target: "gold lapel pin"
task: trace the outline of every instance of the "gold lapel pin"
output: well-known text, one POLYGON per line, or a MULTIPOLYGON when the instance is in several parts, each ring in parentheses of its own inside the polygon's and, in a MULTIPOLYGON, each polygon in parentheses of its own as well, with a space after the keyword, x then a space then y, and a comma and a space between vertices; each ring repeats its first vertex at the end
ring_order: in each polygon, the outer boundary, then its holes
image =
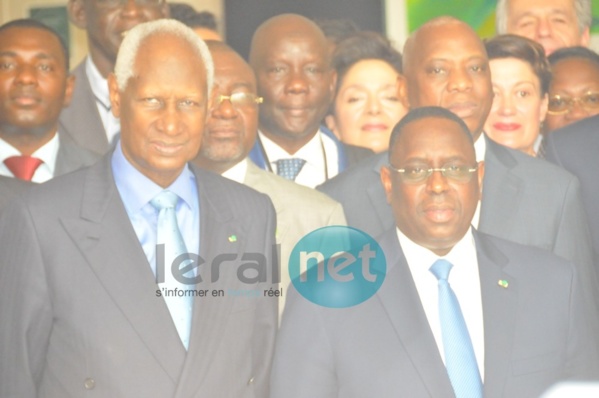
POLYGON ((503 288, 508 288, 509 284, 507 280, 503 280, 503 279, 498 281, 498 285, 503 288))
POLYGON ((236 235, 232 235, 228 237, 228 241, 232 243, 237 241, 237 239, 236 235))

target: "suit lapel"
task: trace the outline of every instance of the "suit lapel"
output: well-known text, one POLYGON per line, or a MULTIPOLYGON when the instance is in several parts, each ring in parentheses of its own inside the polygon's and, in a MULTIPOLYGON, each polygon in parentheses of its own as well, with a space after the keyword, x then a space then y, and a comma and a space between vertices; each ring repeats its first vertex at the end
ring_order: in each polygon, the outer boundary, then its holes
POLYGON ((200 257, 206 261, 200 268, 203 281, 202 285, 198 285, 197 289, 209 289, 209 293, 215 289, 225 289, 225 297, 205 298, 195 297, 190 344, 185 364, 175 396, 184 398, 193 396, 204 382, 204 378, 209 372, 210 364, 217 361, 217 352, 220 345, 215 343, 224 332, 228 317, 231 312, 235 297, 228 297, 227 288, 238 288, 241 282, 236 279, 236 272, 225 271, 227 262, 221 266, 218 281, 210 283, 210 266, 214 257, 226 253, 239 258, 243 252, 245 239, 249 232, 242 228, 241 224, 234 218, 226 199, 227 194, 217 180, 207 172, 194 167, 200 200, 200 257))
POLYGON ((413 366, 420 376, 422 384, 427 388, 431 397, 453 397, 453 390, 428 322, 410 271, 396 236, 394 228, 385 234, 380 242, 386 256, 388 267, 386 279, 377 296, 384 308, 413 366))
POLYGON ((173 381, 177 382, 185 357, 185 352, 164 301, 158 298, 155 293, 158 288, 153 274, 128 217, 113 180, 110 162, 111 155, 106 155, 102 160, 89 169, 85 178, 80 219, 61 219, 62 224, 73 240, 79 247, 99 281, 153 355, 173 381))
POLYGON ((474 231, 478 260, 483 312, 485 351, 485 380, 484 385, 485 397, 498 397, 503 396, 503 389, 509 376, 510 356, 512 349, 518 302, 518 281, 511 275, 504 270, 508 263, 508 258, 504 255, 491 243, 487 237, 474 231))
POLYGON ((514 223, 520 221, 514 216, 514 209, 518 208, 523 194, 523 181, 510 170, 518 164, 507 149, 491 141, 484 136, 486 142, 485 165, 485 174, 483 182, 483 193, 481 203, 481 209, 480 220, 478 229, 482 232, 498 236, 509 236, 514 229, 514 223))

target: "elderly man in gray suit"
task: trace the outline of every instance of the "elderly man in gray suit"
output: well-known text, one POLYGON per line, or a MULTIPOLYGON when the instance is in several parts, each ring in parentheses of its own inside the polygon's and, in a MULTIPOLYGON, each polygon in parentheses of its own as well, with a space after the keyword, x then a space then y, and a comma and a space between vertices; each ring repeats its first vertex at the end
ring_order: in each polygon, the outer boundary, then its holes
POLYGON ((3 67, 0 76, 0 175, 40 183, 91 164, 97 160, 98 156, 78 146, 58 125, 60 111, 71 102, 74 79, 69 73, 68 51, 60 36, 53 30, 40 22, 30 19, 22 19, 9 22, 0 27, 0 55, 3 67))
MULTIPOLYGON (((482 199, 472 222, 480 231, 519 243, 547 249, 573 262, 584 284, 585 295, 591 305, 596 306, 599 286, 593 260, 592 245, 578 179, 556 166, 495 143, 484 135, 482 129, 492 104, 493 94, 487 56, 483 45, 475 32, 466 24, 451 17, 442 17, 429 21, 413 33, 404 47, 404 72, 407 80, 409 102, 412 108, 435 105, 449 109, 465 121, 474 138, 477 158, 486 162, 482 199)), ((391 207, 387 204, 380 178, 380 169, 386 162, 384 153, 366 161, 322 186, 321 190, 343 204, 349 225, 363 230, 373 236, 378 236, 393 225, 391 207)))
POLYGON ((270 197, 277 212, 277 242, 280 246, 280 285, 283 290, 278 309, 282 312, 290 279, 288 268, 288 259, 294 247, 303 236, 319 228, 331 225, 347 225, 341 205, 324 194, 282 178, 259 168, 247 157, 256 139, 260 98, 256 94, 256 79, 253 71, 243 58, 223 42, 209 41, 208 45, 213 58, 215 69, 215 101, 209 111, 201 149, 193 163, 266 194, 270 197))
POLYGON ((466 124, 450 111, 439 107, 425 107, 410 111, 392 132, 388 163, 381 171, 386 195, 392 206, 395 224, 380 240, 386 259, 387 274, 383 284, 373 297, 358 305, 346 308, 329 308, 312 303, 294 291, 290 295, 277 342, 271 380, 271 398, 314 398, 411 397, 462 398, 537 397, 555 382, 568 379, 597 379, 599 375, 597 337, 588 326, 597 315, 585 307, 575 266, 548 251, 517 244, 476 231, 470 224, 478 204, 485 168, 484 161, 477 162, 472 137, 466 124))
POLYGON ((271 282, 276 214, 268 197, 209 172, 187 165, 199 150, 212 86, 213 66, 208 49, 192 30, 174 20, 160 20, 136 26, 125 38, 117 60, 115 75, 109 78, 113 110, 121 122, 122 136, 114 151, 93 166, 30 189, 23 199, 7 208, 0 222, 0 397, 72 397, 92 394, 101 397, 263 397, 268 395, 268 379, 277 324, 277 300, 263 294, 277 285, 271 282))

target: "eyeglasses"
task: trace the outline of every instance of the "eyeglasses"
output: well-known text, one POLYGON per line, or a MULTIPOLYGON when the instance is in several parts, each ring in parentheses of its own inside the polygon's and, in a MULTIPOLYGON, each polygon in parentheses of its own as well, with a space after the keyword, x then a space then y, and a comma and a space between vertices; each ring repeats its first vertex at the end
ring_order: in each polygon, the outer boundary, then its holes
POLYGON ((254 106, 263 102, 263 98, 250 93, 240 92, 236 92, 238 93, 233 93, 229 96, 225 95, 219 95, 217 101, 217 106, 221 105, 223 101, 228 100, 234 108, 242 108, 247 107, 254 106))
MULTIPOLYGON (((111 9, 115 8, 124 7, 131 0, 96 0, 96 3, 99 7, 107 9, 111 9)), ((164 0, 134 0, 134 2, 137 6, 144 7, 156 7, 162 5, 164 2, 164 0)))
POLYGON ((433 172, 438 171, 446 178, 459 183, 466 183, 470 181, 474 172, 478 170, 478 164, 474 167, 461 164, 447 164, 440 168, 432 168, 425 165, 417 165, 407 166, 403 168, 396 168, 389 164, 387 168, 400 174, 402 181, 408 184, 419 184, 423 183, 431 176, 433 172))
POLYGON ((599 109, 599 92, 589 92, 579 97, 571 97, 559 95, 554 95, 549 98, 548 113, 552 115, 560 115, 570 112, 576 102, 579 102, 582 107, 591 111, 599 109))

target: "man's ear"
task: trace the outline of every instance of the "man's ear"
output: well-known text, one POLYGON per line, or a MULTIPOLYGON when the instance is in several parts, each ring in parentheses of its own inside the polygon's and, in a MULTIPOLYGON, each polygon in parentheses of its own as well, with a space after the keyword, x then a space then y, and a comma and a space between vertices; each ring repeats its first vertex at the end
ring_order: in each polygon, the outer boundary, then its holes
POLYGON ((391 173, 388 167, 386 166, 381 166, 380 173, 381 182, 385 191, 387 202, 389 204, 391 204, 392 194, 392 188, 391 173))
POLYGON ((109 94, 111 105, 111 110, 113 114, 116 118, 120 118, 120 107, 121 93, 120 93, 116 77, 114 73, 111 73, 108 77, 109 94))
POLYGON ((76 80, 75 76, 71 74, 69 74, 66 80, 65 88, 65 92, 63 104, 63 108, 67 107, 69 106, 71 102, 74 89, 76 80))
POLYGON ((68 15, 70 22, 76 26, 81 29, 86 29, 87 25, 87 20, 85 8, 85 0, 68 0, 67 7, 68 15))
POLYGON ((580 45, 586 47, 588 47, 590 43, 590 31, 589 27, 586 27, 584 31, 582 32, 580 41, 580 45))
POLYGON ((407 86, 407 82, 404 76, 400 74, 397 77, 397 94, 400 101, 404 107, 406 113, 410 110, 410 106, 408 98, 407 86))
POLYGON ((482 198, 483 181, 484 177, 484 170, 485 166, 484 161, 480 161, 479 163, 478 161, 478 167, 477 174, 479 189, 479 200, 483 199, 482 198))

